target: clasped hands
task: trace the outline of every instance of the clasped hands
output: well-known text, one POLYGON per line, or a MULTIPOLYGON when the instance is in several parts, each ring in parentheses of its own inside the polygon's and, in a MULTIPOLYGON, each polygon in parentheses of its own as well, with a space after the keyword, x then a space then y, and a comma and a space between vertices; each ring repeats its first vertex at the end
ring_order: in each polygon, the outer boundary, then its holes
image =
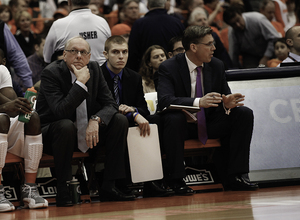
POLYGON ((199 107, 207 108, 212 107, 217 107, 219 103, 221 103, 223 100, 224 106, 225 108, 230 109, 234 108, 238 106, 243 106, 244 104, 240 102, 244 101, 244 98, 245 96, 239 93, 230 94, 226 95, 214 92, 210 92, 212 93, 208 93, 200 99, 199 103, 199 107))

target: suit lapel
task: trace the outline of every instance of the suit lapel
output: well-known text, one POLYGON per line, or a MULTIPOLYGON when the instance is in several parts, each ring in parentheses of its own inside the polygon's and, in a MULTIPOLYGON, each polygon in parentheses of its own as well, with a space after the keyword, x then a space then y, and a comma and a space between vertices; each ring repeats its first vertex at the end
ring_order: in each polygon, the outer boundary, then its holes
POLYGON ((185 56, 185 53, 184 53, 178 58, 179 68, 179 73, 184 85, 185 90, 187 95, 190 96, 191 90, 191 83, 190 74, 187 63, 185 56))
POLYGON ((94 88, 93 87, 94 71, 92 67, 92 65, 93 64, 89 63, 89 67, 88 65, 90 75, 90 79, 87 81, 86 85, 88 89, 88 94, 89 94, 87 98, 86 97, 87 105, 87 109, 89 113, 90 108, 89 110, 89 106, 91 106, 92 102, 92 94, 94 93, 93 90, 94 88))
POLYGON ((209 65, 206 63, 204 63, 204 67, 202 71, 203 73, 203 79, 204 91, 204 95, 212 91, 211 84, 212 86, 211 80, 212 82, 212 71, 210 65, 209 65))
POLYGON ((126 69, 126 68, 123 69, 122 82, 122 103, 129 103, 129 100, 127 100, 128 95, 131 95, 130 94, 130 77, 129 73, 126 69), (126 94, 127 94, 127 95, 123 95, 126 94))

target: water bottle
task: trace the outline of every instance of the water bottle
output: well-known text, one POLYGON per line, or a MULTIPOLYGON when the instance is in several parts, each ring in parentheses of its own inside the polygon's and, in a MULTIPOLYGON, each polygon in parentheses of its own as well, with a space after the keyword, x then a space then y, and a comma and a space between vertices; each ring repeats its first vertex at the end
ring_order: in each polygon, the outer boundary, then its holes
MULTIPOLYGON (((37 94, 37 91, 33 88, 35 87, 30 87, 32 88, 28 88, 25 94, 24 98, 26 98, 30 103, 32 109, 35 102, 37 94)), ((20 114, 18 118, 19 121, 26 123, 28 123, 32 114, 32 112, 27 114, 21 113, 20 114)))

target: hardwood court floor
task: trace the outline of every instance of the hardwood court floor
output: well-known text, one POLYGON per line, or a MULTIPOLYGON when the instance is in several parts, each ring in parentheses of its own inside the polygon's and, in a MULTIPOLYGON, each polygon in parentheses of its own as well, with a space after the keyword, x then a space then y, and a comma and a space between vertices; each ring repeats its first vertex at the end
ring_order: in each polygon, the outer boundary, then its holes
POLYGON ((295 186, 291 186, 267 188, 263 188, 253 192, 235 192, 231 191, 223 192, 216 192, 198 193, 192 196, 176 196, 165 198, 139 198, 134 201, 124 202, 95 202, 83 204, 65 208, 61 207, 51 206, 46 209, 35 210, 23 209, 18 209, 13 212, 7 213, 0 213, 0 220, 20 219, 24 220, 31 219, 39 219, 76 220, 83 219, 87 220, 104 219, 122 219, 139 220, 143 219, 158 220, 176 220, 197 219, 214 220, 223 219, 246 220, 250 219, 261 220, 281 220, 300 219, 300 185, 295 186))

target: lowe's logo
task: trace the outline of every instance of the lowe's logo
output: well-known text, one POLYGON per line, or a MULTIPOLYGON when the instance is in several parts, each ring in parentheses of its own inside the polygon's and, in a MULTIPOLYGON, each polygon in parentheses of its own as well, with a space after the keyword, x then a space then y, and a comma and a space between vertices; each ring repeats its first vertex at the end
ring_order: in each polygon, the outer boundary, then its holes
POLYGON ((213 176, 212 178, 211 172, 204 169, 203 170, 199 170, 194 168, 188 167, 186 167, 187 175, 185 179, 184 177, 184 181, 185 181, 187 185, 197 185, 201 184, 214 183, 213 176))

